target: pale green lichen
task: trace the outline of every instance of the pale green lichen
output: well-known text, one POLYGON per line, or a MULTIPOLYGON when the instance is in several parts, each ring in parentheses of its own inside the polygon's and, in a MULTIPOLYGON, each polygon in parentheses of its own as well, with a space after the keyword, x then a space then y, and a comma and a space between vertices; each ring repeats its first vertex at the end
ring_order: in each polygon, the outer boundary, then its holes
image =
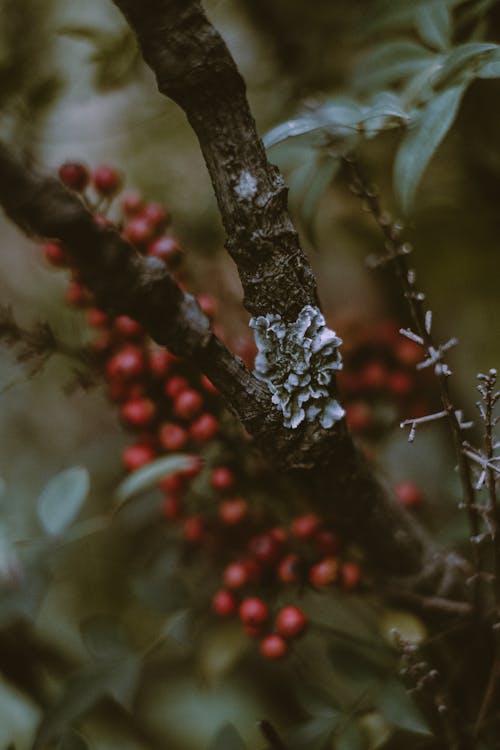
POLYGON ((284 417, 284 425, 289 428, 295 428, 305 420, 311 422, 317 419, 323 428, 329 429, 344 416, 344 410, 330 394, 328 388, 334 372, 342 368, 341 356, 338 348, 343 341, 325 325, 324 317, 318 308, 306 305, 293 323, 285 323, 279 314, 270 314, 251 319, 250 326, 253 330, 258 352, 255 362, 255 375, 266 383, 272 395, 272 402, 280 408, 284 417))

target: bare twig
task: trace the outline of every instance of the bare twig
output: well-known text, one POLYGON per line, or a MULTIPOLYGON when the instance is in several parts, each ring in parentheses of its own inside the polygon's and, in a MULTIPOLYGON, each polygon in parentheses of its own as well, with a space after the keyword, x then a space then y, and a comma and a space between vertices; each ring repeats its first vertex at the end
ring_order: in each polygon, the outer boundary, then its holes
MULTIPOLYGON (((470 463, 463 449, 464 438, 463 431, 469 425, 462 423, 460 411, 453 405, 448 381, 451 371, 443 357, 445 351, 457 342, 453 339, 442 345, 436 344, 432 332, 432 314, 424 307, 425 295, 417 289, 415 272, 411 267, 408 259, 412 247, 401 238, 402 227, 392 222, 391 218, 381 207, 377 189, 371 186, 364 174, 357 159, 351 154, 344 158, 351 176, 351 190, 361 198, 380 228, 385 239, 386 254, 377 259, 377 265, 392 264, 403 288, 404 295, 407 300, 416 331, 412 338, 424 346, 428 356, 421 366, 433 366, 438 381, 443 411, 446 415, 451 430, 467 514, 472 537, 477 538, 480 532, 478 515, 475 509, 475 494, 470 463)), ((483 557, 478 545, 474 545, 474 559, 477 574, 483 570, 483 557)), ((479 586, 480 576, 476 576, 475 589, 476 609, 480 608, 479 586)), ((412 421, 413 436, 417 420, 412 421)), ((404 335, 408 336, 408 331, 404 331, 404 335)))

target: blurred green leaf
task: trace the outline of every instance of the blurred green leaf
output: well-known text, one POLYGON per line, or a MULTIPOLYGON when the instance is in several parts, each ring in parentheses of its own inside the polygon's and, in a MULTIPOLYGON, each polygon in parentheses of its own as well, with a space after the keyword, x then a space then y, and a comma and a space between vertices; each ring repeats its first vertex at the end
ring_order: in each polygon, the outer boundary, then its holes
POLYGON ((134 36, 129 27, 124 27, 118 31, 104 31, 96 27, 77 26, 66 26, 59 29, 60 34, 76 38, 90 43, 94 48, 88 60, 94 65, 94 83, 98 91, 108 91, 125 85, 131 81, 142 65, 142 59, 134 36))
POLYGON ((181 578, 179 565, 175 553, 168 552, 158 558, 152 566, 142 571, 140 575, 136 576, 131 584, 134 592, 146 605, 159 612, 169 614, 179 609, 186 607, 189 602, 189 596, 187 586, 181 578))
POLYGON ((385 43, 373 48, 363 57, 354 70, 353 79, 353 85, 358 89, 365 91, 391 86, 403 79, 427 68, 433 67, 438 56, 418 43, 404 40, 396 40, 385 43))
POLYGON ((290 750, 323 750, 330 739, 341 718, 341 714, 335 710, 331 710, 320 716, 316 716, 293 729, 287 735, 287 744, 290 750))
POLYGON ((451 16, 447 3, 443 0, 432 0, 429 2, 421 4, 415 9, 415 21, 417 30, 424 42, 441 51, 444 51, 449 48, 451 37, 451 16))
POLYGON ((380 685, 375 694, 376 705, 381 714, 393 725, 404 730, 419 734, 431 734, 430 728, 419 710, 402 684, 396 680, 388 680, 380 685))
POLYGON ((247 750, 247 747, 240 735, 232 724, 228 723, 219 730, 209 746, 209 750, 247 750))
POLYGON ((52 536, 56 536, 62 533, 72 522, 80 512, 89 490, 90 482, 88 471, 82 467, 72 467, 58 474, 47 483, 37 501, 37 511, 39 519, 45 531, 52 536))
POLYGON ((398 149, 394 166, 394 184, 395 192, 402 208, 407 213, 411 210, 415 195, 420 181, 432 157, 454 122, 463 95, 467 84, 462 84, 449 88, 437 95, 426 105, 414 127, 409 129, 398 149))
POLYGON ((130 648, 119 622, 114 618, 104 615, 94 615, 80 623, 80 631, 85 645, 90 654, 96 658, 102 660, 116 659, 126 656, 130 654, 130 648))
POLYGON ((130 657, 105 664, 95 665, 84 668, 69 680, 63 693, 55 705, 48 709, 37 732, 33 746, 33 750, 41 750, 58 737, 75 721, 84 715, 104 696, 111 696, 126 707, 130 705, 136 686, 140 670, 140 660, 136 657, 130 657))
POLYGON ((498 45, 489 43, 484 43, 472 42, 461 45, 453 50, 444 60, 442 65, 432 82, 436 90, 441 88, 449 83, 460 74, 465 72, 472 77, 477 69, 479 59, 490 53, 498 50, 498 45))
POLYGON ((85 738, 78 732, 71 730, 62 735, 57 745, 57 750, 88 750, 89 746, 85 738))
POLYGON ((346 725, 344 725, 339 733, 335 735, 334 746, 336 750, 364 750, 365 744, 363 736, 356 722, 357 721, 351 721, 346 725))
POLYGON ((115 496, 118 507, 135 495, 142 493, 152 488, 162 479, 166 477, 189 467, 190 463, 190 457, 184 454, 170 454, 170 455, 159 458, 138 469, 125 478, 119 485, 115 492, 115 496))

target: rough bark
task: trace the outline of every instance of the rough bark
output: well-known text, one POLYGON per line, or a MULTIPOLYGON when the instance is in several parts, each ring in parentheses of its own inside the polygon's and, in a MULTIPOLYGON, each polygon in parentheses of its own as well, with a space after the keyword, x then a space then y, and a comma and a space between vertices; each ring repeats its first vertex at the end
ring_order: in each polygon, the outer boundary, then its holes
MULTIPOLYGON (((167 271, 139 257, 113 229, 97 227, 79 199, 51 178, 44 178, 0 148, 0 201, 9 216, 30 234, 60 239, 71 249, 86 284, 95 293, 100 306, 138 318, 154 339, 196 362, 218 388, 230 409, 238 416, 271 462, 294 476, 319 510, 334 513, 338 527, 363 547, 376 573, 413 576, 414 588, 441 596, 462 589, 464 561, 435 547, 422 528, 393 501, 354 444, 343 420, 328 430, 309 422, 293 430, 284 427, 281 413, 271 403, 268 391, 208 330, 206 321, 187 295, 183 295, 167 271)), ((243 284, 247 309, 255 316, 275 311, 291 322, 306 304, 319 305, 314 277, 287 212, 286 189, 277 169, 269 164, 246 100, 244 83, 223 40, 207 20, 197 0, 114 0, 137 34, 143 55, 157 76, 159 89, 182 106, 198 137, 211 176, 227 235, 227 246, 236 263, 243 284)))

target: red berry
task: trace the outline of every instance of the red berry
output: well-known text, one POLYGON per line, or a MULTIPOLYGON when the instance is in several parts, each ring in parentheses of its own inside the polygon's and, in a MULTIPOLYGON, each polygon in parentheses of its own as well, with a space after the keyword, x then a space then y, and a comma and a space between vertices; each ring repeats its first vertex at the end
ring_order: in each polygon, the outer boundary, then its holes
POLYGON ((413 383, 412 384, 412 379, 408 373, 404 372, 394 372, 389 375, 388 382, 389 391, 395 396, 406 396, 411 392, 413 383))
POLYGON ((239 607, 238 612, 241 622, 246 625, 255 626, 262 625, 269 618, 269 611, 267 606, 261 598, 254 597, 243 600, 239 607))
POLYGON ((199 392, 198 392, 193 389, 186 389, 179 394, 175 399, 173 409, 174 413, 178 418, 183 419, 190 420, 194 417, 201 411, 203 404, 203 399, 199 392))
POLYGON ((270 528, 269 533, 274 540, 280 545, 284 544, 288 537, 286 530, 281 527, 275 527, 271 529, 270 528))
POLYGON ((230 589, 239 589, 245 586, 251 578, 246 564, 242 561, 237 561, 229 564, 224 570, 223 579, 226 586, 230 589))
POLYGON ((337 559, 332 557, 327 557, 311 567, 309 574, 309 581, 315 586, 320 587, 329 586, 337 580, 339 569, 339 564, 337 559))
POLYGON ((85 165, 75 162, 67 162, 60 166, 58 172, 60 180, 68 187, 76 191, 83 191, 87 185, 89 180, 89 173, 85 165))
POLYGON ((262 633, 263 629, 262 625, 243 624, 243 630, 245 634, 251 637, 259 637, 262 633))
POLYGON ((177 259, 182 253, 181 249, 176 239, 168 235, 165 235, 153 241, 148 248, 148 255, 158 258, 168 264, 177 259))
POLYGON ((283 658, 286 654, 288 650, 288 645, 285 639, 280 634, 271 634, 262 639, 260 646, 260 651, 264 657, 271 660, 275 660, 283 658))
POLYGON ((358 564, 354 562, 344 562, 341 568, 341 572, 342 588, 347 591, 351 590, 357 586, 361 577, 361 570, 358 564))
POLYGON ((248 546, 249 552, 260 562, 264 564, 270 564, 275 561, 279 553, 280 545, 270 533, 264 533, 250 539, 248 546))
POLYGON ((223 491, 231 489, 234 485, 235 479, 233 472, 228 468, 224 466, 220 466, 213 469, 210 482, 213 488, 219 491, 223 491))
POLYGON ((80 284, 76 282, 71 282, 67 287, 65 296, 68 303, 72 305, 81 307, 87 304, 89 300, 89 296, 88 292, 85 287, 80 284))
POLYGON ((203 537, 204 532, 204 528, 202 519, 198 516, 193 516, 190 518, 186 519, 183 525, 183 535, 185 540, 189 542, 194 543, 201 541, 203 537))
POLYGON ((197 455, 193 454, 186 457, 187 462, 184 468, 179 470, 180 477, 187 479, 191 479, 198 475, 201 471, 203 467, 203 461, 201 457, 197 455))
POLYGON ((373 360, 364 367, 360 374, 360 384, 362 388, 369 389, 380 389, 387 383, 387 370, 381 361, 373 360))
POLYGON ((154 378, 161 378, 165 377, 171 368, 173 363, 178 359, 166 349, 157 349, 150 351, 149 358, 149 365, 151 373, 154 378))
POLYGON ((44 256, 51 265, 58 267, 66 267, 69 261, 67 254, 60 244, 53 242, 48 242, 43 245, 44 256))
POLYGON ((143 329, 140 323, 139 323, 134 319, 125 315, 120 315, 115 318, 114 323, 114 330, 122 336, 126 338, 134 338, 139 336, 143 333, 143 329))
POLYGON ((248 503, 242 498, 234 498, 222 501, 219 507, 219 515, 223 523, 227 525, 235 525, 240 523, 246 516, 248 512, 248 503))
POLYGON ((185 377, 179 376, 173 376, 166 381, 164 389, 165 394, 174 399, 181 393, 189 388, 189 384, 185 377))
POLYGON ((128 216, 132 216, 137 214, 141 212, 144 206, 143 200, 141 194, 135 191, 130 191, 122 195, 121 201, 121 205, 124 213, 128 216))
POLYGON ((127 470, 133 471, 151 462, 156 457, 156 453, 150 445, 142 443, 129 446, 124 450, 123 459, 124 464, 127 470))
POLYGON ((144 398, 138 398, 127 401, 121 409, 121 416, 125 423, 134 427, 144 427, 151 423, 155 415, 155 405, 150 399, 144 398))
POLYGON ((316 547, 325 555, 334 555, 338 553, 341 543, 339 536, 332 531, 324 530, 319 530, 315 535, 314 539, 316 547))
POLYGON ((143 353, 141 349, 132 345, 126 345, 109 359, 106 368, 107 377, 111 380, 117 379, 124 381, 129 381, 143 375, 145 369, 143 353))
POLYGON ((300 560, 297 554, 292 553, 286 556, 279 562, 278 569, 278 578, 284 583, 290 584, 298 582, 300 579, 300 572, 299 570, 300 560))
POLYGON ((215 613, 220 616, 225 617, 232 615, 235 611, 236 607, 236 600, 233 594, 229 590, 222 589, 215 594, 212 600, 212 608, 215 613))
POLYGON ((93 220, 96 225, 101 228, 114 228, 115 226, 113 222, 106 216, 101 214, 93 214, 93 220))
POLYGON ((109 321, 109 316, 105 312, 98 308, 90 308, 87 312, 87 320, 88 324, 92 327, 100 328, 106 326, 109 321))
POLYGON ((321 522, 320 518, 315 514, 311 513, 296 518, 292 521, 291 528, 291 533, 295 536, 302 539, 307 539, 314 535, 317 530, 319 529, 321 522))
POLYGON ((395 354, 401 364, 409 367, 413 367, 422 360, 424 359, 424 350, 419 344, 405 338, 398 343, 395 354))
POLYGON ((202 294, 197 297, 197 301, 200 307, 206 316, 211 319, 214 317, 217 311, 217 303, 216 299, 212 295, 206 294, 202 294))
POLYGON ((358 401, 350 403, 346 407, 346 414, 345 418, 348 426, 353 432, 362 432, 371 426, 373 422, 372 412, 369 406, 363 401, 358 401))
POLYGON ((161 511, 163 516, 169 520, 175 520, 179 518, 181 514, 181 506, 179 498, 175 495, 166 495, 164 498, 161 511))
POLYGON ((176 472, 167 476, 160 480, 159 485, 161 489, 169 493, 176 493, 180 492, 184 483, 184 479, 180 473, 176 472))
POLYGON ((119 171, 113 167, 105 165, 101 165, 93 172, 93 183, 97 191, 102 195, 107 196, 111 196, 119 189, 122 180, 119 171))
POLYGON ((294 638, 303 633, 307 625, 307 619, 302 610, 294 606, 285 606, 278 614, 276 620, 276 628, 281 635, 286 638, 294 638))
POLYGON ((200 416, 196 421, 191 424, 189 430, 191 438, 197 443, 204 443, 209 441, 215 437, 219 429, 219 422, 212 414, 206 413, 200 416))
POLYGON ((92 342, 91 347, 94 352, 98 354, 103 354, 109 351, 111 347, 112 343, 112 338, 109 331, 105 330, 100 332, 92 342))
POLYGON ((133 217, 125 228, 124 235, 131 243, 141 245, 149 242, 153 235, 154 229, 153 225, 146 219, 141 216, 133 217))
POLYGON ((405 481, 397 484, 395 488, 395 492, 398 500, 401 505, 407 508, 414 508, 421 505, 423 497, 420 488, 413 482, 409 481, 405 481))
POLYGON ((159 429, 158 438, 160 443, 163 448, 168 451, 179 451, 186 445, 188 438, 186 430, 182 427, 174 423, 163 423, 159 429))
POLYGON ((170 222, 170 214, 158 203, 149 203, 144 208, 142 212, 143 216, 154 225, 157 229, 164 226, 170 222))
POLYGON ((200 379, 201 384, 204 390, 211 394, 216 394, 218 393, 217 389, 208 378, 204 375, 202 375, 200 379))

